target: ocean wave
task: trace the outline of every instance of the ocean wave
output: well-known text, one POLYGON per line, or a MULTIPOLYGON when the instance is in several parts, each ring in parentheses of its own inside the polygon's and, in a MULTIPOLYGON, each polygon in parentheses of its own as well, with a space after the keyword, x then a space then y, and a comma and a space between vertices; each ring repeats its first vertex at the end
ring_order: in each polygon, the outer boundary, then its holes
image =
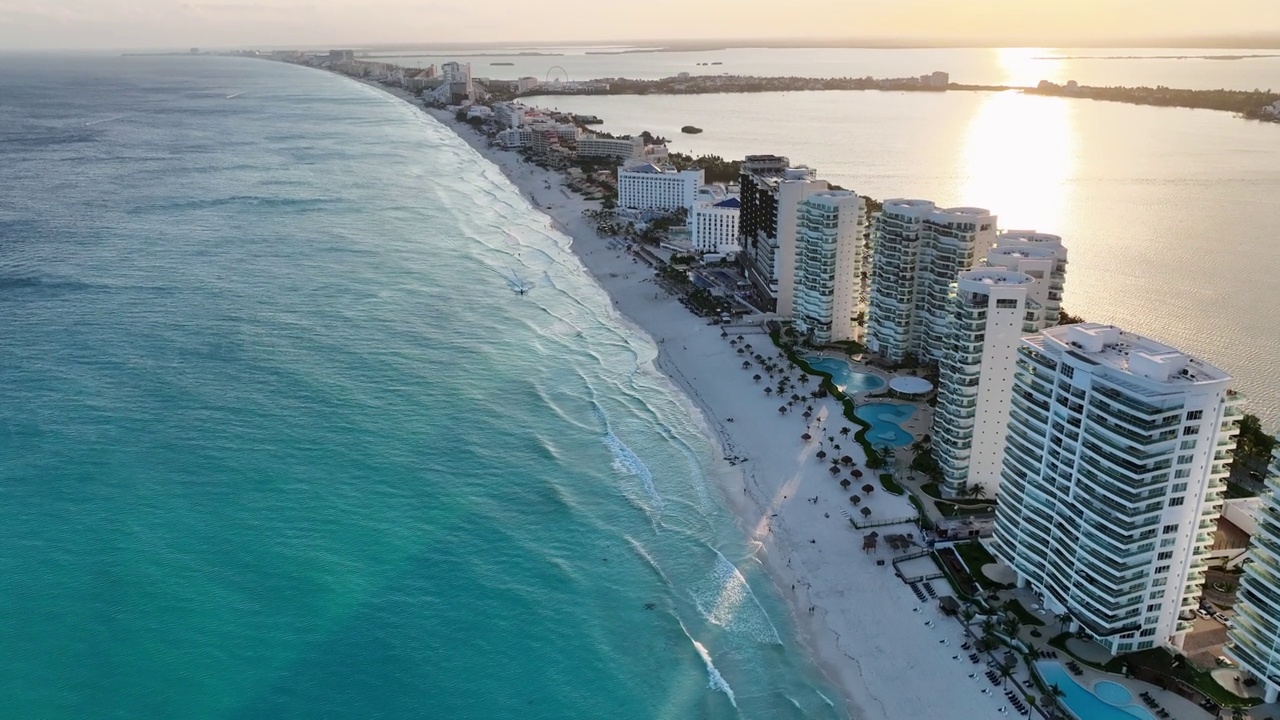
POLYGON ((782 644, 779 634, 742 574, 722 553, 712 548, 716 556, 714 567, 705 580, 690 588, 689 592, 699 612, 704 619, 733 633, 745 636, 764 644, 782 644))
POLYGON ((673 587, 674 584, 657 563, 656 561, 644 546, 630 536, 623 536, 632 548, 667 585, 673 587))
POLYGON ((636 477, 640 482, 648 498, 649 503, 646 509, 656 516, 660 516, 664 508, 664 500, 657 490, 651 472, 645 464, 613 431, 603 410, 598 403, 594 403, 593 407, 597 417, 604 426, 606 434, 601 438, 613 457, 612 467, 619 473, 636 477))
POLYGON ((737 709, 735 693, 716 667, 707 648, 691 636, 684 624, 680 623, 681 628, 689 639, 703 662, 708 674, 708 687, 713 690, 723 692, 728 698, 733 706, 737 709))
POLYGON ((231 206, 265 207, 275 209, 288 209, 301 211, 320 210, 326 209, 336 201, 330 198, 308 197, 276 197, 253 195, 234 195, 225 197, 184 200, 156 205, 134 207, 129 210, 130 214, 148 213, 158 209, 207 209, 231 206))

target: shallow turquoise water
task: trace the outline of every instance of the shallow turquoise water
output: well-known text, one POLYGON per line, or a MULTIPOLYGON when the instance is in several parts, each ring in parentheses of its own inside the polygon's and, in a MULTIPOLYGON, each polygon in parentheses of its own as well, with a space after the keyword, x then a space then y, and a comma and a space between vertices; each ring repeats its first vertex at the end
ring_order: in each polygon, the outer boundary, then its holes
POLYGON ((437 123, 385 93, 324 73, 261 61, 209 58, 59 58, 30 56, 0 62, 0 477, 1 525, 0 718, 835 718, 830 691, 797 646, 783 605, 722 502, 715 450, 692 421, 686 402, 652 368, 653 344, 629 331, 553 229, 497 171, 437 123), (513 276, 535 289, 523 298, 512 292, 513 276))
POLYGON ((888 403, 870 403, 858 406, 855 410, 855 415, 873 425, 866 435, 869 441, 875 445, 886 445, 896 447, 908 446, 912 441, 914 435, 900 426, 915 414, 915 409, 908 405, 900 405, 888 403))
POLYGON ((851 394, 877 390, 884 387, 886 383, 873 373, 853 370, 847 361, 836 358, 821 357, 821 358, 806 358, 807 362, 814 368, 831 374, 834 382, 838 388, 851 394))

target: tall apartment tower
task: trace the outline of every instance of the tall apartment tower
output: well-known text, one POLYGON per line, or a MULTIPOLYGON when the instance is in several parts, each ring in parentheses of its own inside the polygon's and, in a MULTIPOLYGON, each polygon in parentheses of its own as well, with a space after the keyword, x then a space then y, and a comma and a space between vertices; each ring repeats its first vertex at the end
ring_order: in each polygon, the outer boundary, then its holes
POLYGON ((857 339, 855 319, 860 299, 863 240, 866 224, 866 209, 864 199, 847 190, 828 190, 811 194, 799 203, 797 217, 796 250, 792 309, 796 330, 807 335, 814 344, 823 344, 857 339))
POLYGON ((910 356, 921 362, 935 362, 940 360, 949 326, 948 307, 951 288, 960 272, 975 267, 995 243, 997 219, 989 211, 977 208, 938 208, 934 203, 923 200, 896 199, 886 201, 873 223, 872 235, 873 255, 867 318, 867 347, 896 363, 910 356))
POLYGON ((982 487, 984 497, 995 498, 999 480, 1018 344, 1028 326, 1038 329, 1040 314, 1029 295, 1037 280, 1024 272, 996 267, 961 271, 950 298, 950 327, 939 365, 938 398, 931 429, 933 451, 943 473, 945 491, 952 496, 961 496, 972 486, 982 487))
POLYGON ((1162 644, 1180 648, 1202 588, 1206 561, 1220 511, 1229 457, 1234 446, 1241 396, 1228 389, 1231 378, 1221 370, 1160 343, 1110 326, 1088 323, 1055 327, 1022 339, 1018 352, 993 543, 996 557, 1016 571, 1019 584, 1033 588, 1053 613, 1068 612, 1077 626, 1114 654, 1142 650, 1162 644))
POLYGON ((1234 626, 1229 630, 1224 652, 1265 687, 1265 702, 1273 703, 1280 699, 1280 496, 1280 441, 1274 449, 1256 530, 1253 536, 1235 606, 1234 626))
POLYGON ((934 453, 942 470, 944 490, 953 497, 979 486, 984 497, 993 498, 997 494, 1004 448, 1005 424, 1008 415, 1017 348, 1021 337, 1058 324, 1066 269, 1066 251, 1059 236, 1023 231, 1000 234, 980 270, 962 272, 951 296, 950 327, 939 365, 939 394, 932 427, 934 453), (984 294, 982 282, 999 289, 984 294))
POLYGON ((804 166, 792 167, 788 158, 770 155, 752 155, 745 158, 741 170, 739 227, 742 251, 741 258, 748 278, 762 295, 776 303, 776 312, 785 317, 791 317, 794 288, 794 276, 796 221, 800 201, 810 194, 827 189, 827 182, 815 179, 813 170, 804 166))
POLYGON ((1061 310, 1067 263, 1067 252, 1060 236, 1032 231, 1013 230, 1000 233, 996 238, 994 248, 986 254, 987 266, 1000 267, 1029 274, 1037 280, 1028 296, 1043 308, 1045 327, 1058 325, 1061 310))

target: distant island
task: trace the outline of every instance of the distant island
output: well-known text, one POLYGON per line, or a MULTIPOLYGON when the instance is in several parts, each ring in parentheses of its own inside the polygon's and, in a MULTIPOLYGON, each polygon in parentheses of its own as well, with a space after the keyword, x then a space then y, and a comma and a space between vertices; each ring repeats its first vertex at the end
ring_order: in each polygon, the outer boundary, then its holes
POLYGON ((694 126, 690 125, 686 125, 681 128, 681 132, 687 134, 698 134, 704 132, 701 128, 694 126))
POLYGON ((660 95, 871 90, 909 92, 981 91, 988 92, 1018 91, 1030 94, 1088 99, 1141 105, 1216 110, 1236 113, 1247 119, 1280 123, 1280 93, 1267 90, 1194 90, 1163 87, 1108 87, 1080 85, 1074 82, 1063 84, 1043 81, 1036 86, 974 85, 950 82, 948 73, 936 72, 925 76, 901 78, 847 77, 833 78, 781 77, 730 75, 691 75, 686 73, 661 79, 604 78, 581 84, 544 85, 523 93, 529 95, 559 95, 582 94, 607 95, 660 95))

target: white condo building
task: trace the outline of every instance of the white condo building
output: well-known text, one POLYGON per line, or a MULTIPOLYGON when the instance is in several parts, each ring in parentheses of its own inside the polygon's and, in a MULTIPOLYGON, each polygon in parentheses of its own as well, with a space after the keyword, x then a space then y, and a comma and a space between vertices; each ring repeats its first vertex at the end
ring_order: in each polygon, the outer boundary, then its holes
POLYGON ((1058 324, 1066 269, 1066 250, 1058 236, 1025 231, 1000 234, 980 269, 962 272, 952 289, 950 326, 939 365, 938 397, 932 427, 934 453, 943 474, 943 487, 950 496, 957 496, 977 485, 987 499, 997 496, 1017 347, 1021 337, 1058 324))
POLYGON ((1032 231, 1013 230, 1000 233, 996 238, 994 247, 987 253, 986 264, 1026 273, 1037 279, 1028 296, 1042 307, 1047 328, 1058 324, 1062 303, 1067 262, 1067 251, 1060 236, 1032 231))
POLYGON ((776 301, 776 312, 783 317, 793 316, 796 221, 800 202, 810 194, 829 189, 826 181, 815 179, 815 171, 805 166, 792 167, 787 157, 768 155, 751 155, 743 161, 740 179, 740 231, 744 265, 748 278, 761 294, 776 301))
POLYGON ((1092 638, 1115 654, 1146 649, 1161 644, 1180 647, 1200 595, 1238 425, 1242 397, 1228 389, 1231 378, 1223 371, 1158 342, 1105 325, 1086 323, 1050 328, 1020 341, 993 542, 994 555, 1016 572, 1019 584, 1033 588, 1053 613, 1065 612, 1092 638))
POLYGON ((1280 496, 1280 441, 1273 450, 1273 456, 1258 514, 1256 529, 1253 533, 1235 606, 1235 614, 1224 652, 1264 686, 1266 703, 1273 703, 1280 699, 1280 496))
POLYGON ((583 134, 577 141, 576 152, 579 157, 588 158, 594 157, 621 160, 628 160, 643 157, 645 150, 643 137, 606 138, 593 134, 583 134))
POLYGON ((792 313, 796 329, 818 345, 857 339, 855 318, 859 306, 864 232, 866 228, 866 210, 864 200, 856 194, 845 190, 826 190, 811 194, 798 203, 792 313))
POLYGON ((939 365, 938 396, 931 429, 933 451, 943 473, 945 490, 949 496, 961 496, 972 484, 983 488, 985 497, 995 498, 1001 468, 1017 349, 1024 332, 1042 329, 1036 303, 1028 297, 1037 280, 1026 273, 998 267, 963 271, 959 276, 950 299, 951 327, 939 365))
POLYGON ((618 206, 638 210, 657 210, 670 211, 693 208, 698 189, 704 185, 705 175, 703 169, 678 170, 672 166, 660 166, 650 163, 644 163, 626 167, 619 167, 617 173, 618 206))
POLYGON ((896 363, 910 356, 921 362, 939 361, 945 341, 949 321, 947 311, 952 285, 961 271, 973 268, 995 243, 997 218, 987 210, 976 208, 938 208, 934 203, 923 200, 895 199, 886 201, 872 224, 872 265, 867 316, 867 348, 896 363))
POLYGON ((699 190, 698 195, 690 214, 689 223, 691 235, 691 246, 696 252, 710 253, 733 254, 740 250, 738 234, 739 230, 740 203, 737 196, 728 194, 720 186, 708 186, 699 190))

